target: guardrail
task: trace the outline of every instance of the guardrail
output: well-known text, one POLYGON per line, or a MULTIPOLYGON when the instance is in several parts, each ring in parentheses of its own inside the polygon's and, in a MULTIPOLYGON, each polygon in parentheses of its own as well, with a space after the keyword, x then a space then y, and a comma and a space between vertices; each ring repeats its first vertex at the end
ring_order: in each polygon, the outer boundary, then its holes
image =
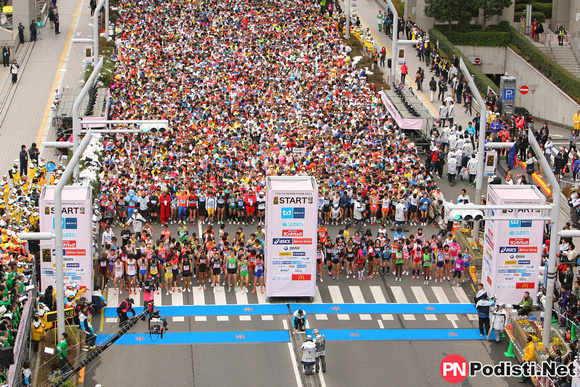
POLYGON ((545 45, 547 45, 551 47, 554 46, 566 46, 564 47, 570 46, 571 39, 571 35, 546 34, 545 37, 545 45))

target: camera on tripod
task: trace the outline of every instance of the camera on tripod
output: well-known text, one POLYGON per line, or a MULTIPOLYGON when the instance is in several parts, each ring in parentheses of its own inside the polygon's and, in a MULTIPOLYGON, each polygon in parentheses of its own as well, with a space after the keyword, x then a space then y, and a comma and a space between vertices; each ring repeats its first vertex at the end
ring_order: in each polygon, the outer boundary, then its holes
POLYGON ((166 318, 160 314, 159 309, 155 309, 151 311, 148 322, 150 335, 151 337, 155 335, 159 336, 162 338, 165 331, 167 331, 167 325, 166 318))

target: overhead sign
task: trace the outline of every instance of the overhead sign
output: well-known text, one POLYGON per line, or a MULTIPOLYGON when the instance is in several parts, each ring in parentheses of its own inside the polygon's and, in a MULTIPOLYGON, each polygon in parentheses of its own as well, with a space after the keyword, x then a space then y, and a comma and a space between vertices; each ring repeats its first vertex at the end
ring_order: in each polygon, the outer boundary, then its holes
MULTIPOLYGON (((62 193, 63 197, 62 204, 63 220, 61 229, 56 231, 54 199, 54 186, 44 186, 39 202, 40 214, 40 232, 61 232, 63 236, 63 270, 65 287, 74 282, 81 288, 85 289, 84 296, 90 299, 93 287, 93 253, 92 220, 92 193, 90 187, 66 186, 62 193)), ((41 255, 41 284, 43 289, 50 285, 55 286, 56 269, 55 244, 54 239, 40 241, 41 255)))
POLYGON ((491 176, 495 174, 495 171, 497 163, 497 151, 493 150, 487 150, 486 154, 485 173, 484 171, 485 176, 491 176))
POLYGON ((277 177, 273 176, 266 179, 266 235, 265 270, 266 292, 268 297, 314 297, 316 292, 316 259, 317 251, 318 191, 316 180, 312 177, 277 177))
POLYGON ((505 89, 504 92, 504 100, 513 100, 515 97, 515 89, 505 89))
POLYGON ((527 95, 530 90, 529 87, 526 85, 522 85, 519 90, 521 94, 525 95, 526 93, 527 95))
POLYGON ((543 221, 527 219, 538 215, 538 211, 522 209, 527 205, 545 204, 545 198, 536 187, 528 186, 513 186, 489 185, 488 190, 488 203, 495 205, 509 205, 515 208, 511 210, 494 211, 495 219, 490 219, 486 221, 482 266, 482 282, 488 294, 496 294, 500 303, 516 304, 520 302, 525 291, 529 291, 533 295, 537 293, 539 269, 541 265, 541 261, 543 229, 543 221))

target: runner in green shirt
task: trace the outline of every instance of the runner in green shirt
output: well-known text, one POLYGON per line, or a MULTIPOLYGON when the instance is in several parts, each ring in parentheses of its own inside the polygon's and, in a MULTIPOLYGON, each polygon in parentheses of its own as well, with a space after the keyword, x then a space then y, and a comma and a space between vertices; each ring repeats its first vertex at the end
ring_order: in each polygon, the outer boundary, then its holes
POLYGON ((402 280, 401 278, 403 265, 404 261, 402 247, 399 243, 399 245, 397 251, 393 254, 395 254, 395 281, 397 281, 401 282, 402 280))
POLYGON ((240 260, 239 270, 240 282, 241 292, 244 293, 244 285, 246 293, 248 293, 248 281, 249 275, 248 262, 244 255, 244 257, 240 260))
POLYGON ((426 245, 423 249, 423 253, 422 262, 424 274, 425 281, 424 284, 427 285, 429 284, 429 279, 431 275, 432 256, 430 250, 431 249, 427 246, 426 245))
MULTIPOLYGON (((226 265, 228 281, 228 292, 230 292, 235 285, 237 280, 237 258, 233 255, 232 251, 228 249, 228 250, 224 251, 224 254, 226 265), (232 276, 233 278, 233 287, 232 284, 232 276)), ((238 292, 235 288, 233 292, 238 292)))

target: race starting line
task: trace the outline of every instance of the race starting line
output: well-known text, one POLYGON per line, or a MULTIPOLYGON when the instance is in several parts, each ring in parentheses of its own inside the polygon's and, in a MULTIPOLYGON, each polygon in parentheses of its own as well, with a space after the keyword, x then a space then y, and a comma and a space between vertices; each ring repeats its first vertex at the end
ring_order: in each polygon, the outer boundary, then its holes
MULTIPOLYGON (((302 309, 308 313, 323 314, 359 314, 363 313, 370 314, 476 314, 477 310, 473 304, 358 304, 289 304, 291 312, 302 309)), ((199 305, 165 306, 156 307, 165 317, 182 316, 197 316, 201 315, 208 316, 255 315, 283 315, 289 313, 288 304, 250 304, 246 305, 232 304, 230 305, 199 305)), ((105 318, 117 317, 116 307, 108 307, 104 309, 105 318)), ((142 311, 143 307, 134 307, 137 314, 142 311)))
MULTIPOLYGON (((279 330, 275 331, 240 331, 218 332, 165 332, 163 339, 156 337, 152 339, 148 333, 134 334, 127 334, 120 338, 114 345, 161 345, 218 344, 245 343, 275 343, 290 342, 290 332, 286 330, 279 330)), ((477 329, 384 329, 338 330, 323 330, 322 332, 328 341, 411 341, 436 340, 440 341, 447 340, 483 340, 477 329)), ((97 345, 102 345, 111 335, 97 335, 97 345)), ((312 334, 311 330, 307 330, 307 334, 312 334)))

